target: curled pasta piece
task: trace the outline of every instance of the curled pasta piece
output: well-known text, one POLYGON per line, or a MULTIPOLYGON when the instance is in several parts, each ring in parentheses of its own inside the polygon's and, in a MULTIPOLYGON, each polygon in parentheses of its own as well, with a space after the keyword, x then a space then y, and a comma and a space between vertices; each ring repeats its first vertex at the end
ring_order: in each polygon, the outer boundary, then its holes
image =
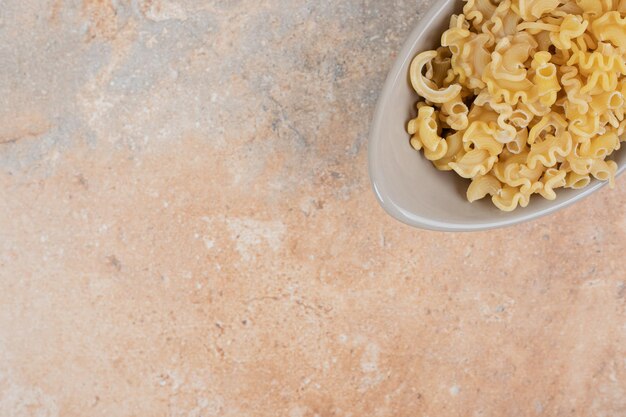
POLYGON ((615 187, 615 178, 618 168, 617 164, 613 161, 606 161, 602 159, 595 159, 591 166, 590 174, 595 178, 601 181, 608 181, 611 188, 615 187))
POLYGON ((498 158, 495 156, 490 156, 488 151, 483 149, 475 149, 464 154, 455 162, 450 163, 449 166, 459 175, 464 178, 473 178, 479 175, 485 175, 491 170, 498 158))
POLYGON ((620 149, 620 141, 616 132, 612 132, 598 136, 580 145, 580 148, 578 152, 579 156, 584 158, 603 159, 616 150, 620 149))
POLYGON ((536 49, 538 45, 534 38, 527 33, 522 32, 510 38, 504 38, 498 42, 495 49, 495 53, 493 59, 495 63, 495 69, 494 73, 501 76, 505 79, 511 81, 521 81, 526 77, 527 71, 524 64, 530 57, 536 49))
POLYGON ((482 28, 483 33, 488 33, 495 39, 514 35, 517 31, 517 27, 521 18, 513 9, 511 0, 501 0, 491 18, 482 28))
POLYGON ((468 117, 469 110, 466 105, 462 100, 460 94, 452 100, 442 105, 441 114, 444 121, 453 129, 459 131, 467 129, 469 124, 468 117))
POLYGON ((499 116, 494 110, 491 106, 482 105, 478 105, 476 101, 471 107, 468 115, 469 123, 477 121, 481 121, 490 124, 496 124, 499 116))
POLYGON ((548 107, 552 106, 557 101, 557 94, 561 89, 557 76, 557 69, 555 65, 550 63, 551 55, 548 51, 542 51, 535 54, 532 61, 531 67, 534 71, 533 82, 537 91, 537 95, 541 104, 548 107))
POLYGON ((518 171, 520 166, 526 162, 528 154, 528 150, 525 150, 521 153, 515 154, 505 153, 500 157, 498 162, 494 166, 492 172, 500 182, 504 183, 508 183, 508 181, 512 180, 511 172, 518 171))
POLYGON ((526 21, 534 21, 539 19, 546 13, 556 9, 562 3, 558 0, 518 0, 517 4, 513 5, 515 11, 526 21))
POLYGON ((626 75, 626 64, 623 58, 615 54, 611 54, 606 56, 601 52, 596 51, 592 52, 586 52, 575 47, 573 47, 575 51, 567 63, 568 67, 576 65, 581 75, 587 76, 587 82, 581 89, 581 93, 588 93, 592 91, 596 88, 600 88, 604 91, 612 91, 617 88, 618 80, 618 75, 626 75))
POLYGON ((544 117, 532 127, 529 133, 527 142, 531 145, 535 143, 539 137, 541 140, 546 134, 551 133, 559 137, 565 134, 566 129, 568 126, 568 122, 559 114, 553 112, 544 117))
POLYGON ((562 66, 560 70, 564 73, 561 78, 561 83, 567 95, 571 107, 572 106, 576 106, 579 113, 584 113, 588 111, 591 100, 591 96, 582 93, 583 81, 582 77, 580 76, 577 68, 572 66, 562 66))
POLYGON ((588 93, 592 95, 599 94, 603 92, 612 91, 617 88, 618 81, 618 77, 616 73, 611 72, 605 73, 606 72, 594 71, 587 79, 587 84, 581 89, 581 93, 588 93))
POLYGON ((544 169, 540 166, 537 166, 531 169, 526 163, 528 156, 528 152, 524 152, 503 159, 494 166, 493 172, 497 179, 503 183, 513 187, 525 187, 525 189, 529 188, 540 179, 544 169))
POLYGON ((475 121, 470 124, 463 136, 463 142, 468 145, 472 145, 473 150, 474 149, 486 150, 490 156, 496 156, 501 153, 504 145, 496 139, 497 132, 497 128, 481 121, 475 121))
POLYGON ((556 165, 558 161, 558 156, 565 157, 570 154, 573 146, 571 135, 567 132, 558 137, 550 135, 542 142, 533 144, 528 156, 528 166, 531 168, 535 168, 539 163, 548 168, 556 165))
POLYGON ((588 76, 597 71, 608 72, 614 72, 616 69, 621 71, 621 67, 620 63, 615 56, 604 57, 600 52, 592 51, 587 51, 574 45, 572 49, 572 53, 567 63, 567 66, 576 67, 581 75, 588 76))
POLYGON ((472 20, 474 24, 476 29, 480 29, 481 25, 486 17, 493 15, 496 10, 497 6, 493 4, 490 0, 468 0, 463 9, 464 14, 468 20, 472 20))
POLYGON ((566 184, 566 178, 567 174, 565 171, 553 168, 549 168, 544 174, 541 180, 542 186, 540 190, 538 191, 541 196, 548 200, 552 200, 556 199, 556 193, 554 189, 564 187, 566 184))
POLYGON ((504 144, 511 142, 516 138, 517 130, 514 121, 520 121, 513 118, 514 111, 512 106, 506 103, 500 103, 486 91, 477 96, 474 102, 475 105, 483 107, 488 106, 497 116, 497 124, 499 128, 495 132, 494 136, 497 141, 504 144))
POLYGON ((561 16, 561 17, 569 15, 583 15, 583 9, 574 1, 568 1, 561 5, 557 8, 551 13, 554 16, 561 16))
POLYGON ((450 163, 455 161, 461 156, 465 153, 463 149, 462 132, 456 132, 446 138, 447 146, 447 151, 445 155, 440 159, 432 161, 434 165, 438 170, 445 171, 451 171, 452 169, 449 165, 450 163))
POLYGON ((492 175, 488 175, 480 176, 473 179, 467 191, 467 198, 469 202, 474 202, 478 200, 482 199, 488 195, 492 196, 492 197, 498 194, 502 188, 502 185, 499 180, 492 175))
MULTIPOLYGON (((505 185, 499 193, 492 197, 493 204, 501 210, 507 212, 515 210, 518 206, 527 207, 530 201, 530 197, 533 193, 531 189, 523 190, 519 187, 513 187, 505 185)), ((534 186, 535 190, 536 190, 542 186, 538 184, 534 186)))
POLYGON ((593 159, 586 157, 582 157, 572 153, 566 157, 566 162, 562 165, 566 165, 569 171, 571 171, 581 175, 585 175, 590 172, 593 159))
POLYGON ((622 51, 626 51, 626 18, 622 18, 619 11, 609 11, 604 13, 592 22, 591 27, 591 32, 599 41, 608 41, 620 48, 622 51))
POLYGON ((432 160, 440 159, 447 151, 447 143, 438 133, 438 126, 436 120, 436 116, 434 108, 429 106, 421 106, 418 111, 418 118, 409 121, 408 132, 414 136, 411 142, 412 146, 418 151, 423 147, 427 159, 432 160))
POLYGON ((590 138, 595 135, 603 133, 600 123, 600 118, 598 114, 593 112, 580 113, 575 107, 568 107, 566 109, 566 117, 569 121, 569 126, 568 128, 571 133, 582 138, 590 138))
POLYGON ((527 79, 527 71, 524 64, 529 58, 531 53, 536 49, 538 45, 532 37, 526 33, 522 33, 515 36, 511 39, 505 38, 499 41, 492 55, 492 62, 486 67, 482 78, 486 85, 490 94, 495 97, 502 100, 508 104, 514 105, 520 100, 526 103, 536 100, 534 97, 529 97, 534 90, 534 86, 531 81, 527 79))
POLYGON ((518 131, 514 140, 506 144, 507 150, 512 154, 518 154, 522 153, 527 144, 528 136, 528 129, 524 128, 518 131))
POLYGON ((519 128, 527 128, 530 124, 535 116, 532 112, 526 105, 522 103, 518 103, 517 107, 512 112, 509 117, 510 122, 515 126, 519 128))
POLYGON ((454 15, 451 17, 450 28, 443 33, 441 40, 441 46, 449 48, 453 55, 459 55, 463 45, 472 34, 469 29, 469 25, 466 20, 464 15, 454 15))
POLYGON ((576 2, 581 9, 584 15, 586 15, 588 20, 590 19, 593 20, 593 18, 602 14, 606 11, 607 6, 611 6, 606 4, 606 0, 576 0, 576 2))
POLYGON ((455 73, 458 77, 461 84, 467 85, 468 88, 484 88, 484 84, 480 77, 485 66, 489 63, 491 54, 490 45, 492 41, 489 35, 470 32, 467 28, 467 24, 464 15, 453 17, 451 24, 451 28, 444 33, 442 37, 442 46, 449 48, 452 53, 452 57, 451 61, 455 73))
POLYGON ((484 34, 473 35, 463 46, 461 53, 453 57, 460 82, 465 84, 472 89, 486 87, 481 78, 482 73, 491 60, 491 52, 488 46, 490 39, 488 35, 484 34))
POLYGON ((605 133, 611 127, 616 129, 619 128, 620 123, 620 119, 616 115, 617 112, 610 110, 606 110, 605 112, 599 115, 600 119, 600 124, 604 126, 605 133))
POLYGON ((580 189, 584 188, 588 186, 591 180, 589 174, 579 174, 572 171, 567 174, 566 179, 566 183, 565 187, 573 189, 580 189))
POLYGON ((564 50, 571 49, 572 43, 572 39, 578 38, 578 37, 583 35, 587 29, 589 22, 583 19, 582 16, 574 14, 567 14, 563 19, 558 30, 550 33, 550 39, 552 43, 557 49, 564 50))
POLYGON ((439 160, 444 157, 447 152, 447 143, 444 139, 435 150, 431 150, 427 148, 424 148, 424 155, 427 159, 431 161, 435 161, 439 160))
POLYGON ((416 92, 427 100, 439 104, 444 103, 452 99, 460 93, 463 88, 459 85, 452 85, 446 88, 439 90, 433 82, 422 75, 426 63, 437 57, 437 51, 428 51, 420 54, 414 59, 411 65, 410 74, 411 82, 416 92))
POLYGON ((619 91, 612 91, 608 92, 604 92, 599 95, 593 96, 590 104, 594 111, 601 114, 609 110, 614 110, 622 108, 624 105, 624 98, 623 94, 619 91))

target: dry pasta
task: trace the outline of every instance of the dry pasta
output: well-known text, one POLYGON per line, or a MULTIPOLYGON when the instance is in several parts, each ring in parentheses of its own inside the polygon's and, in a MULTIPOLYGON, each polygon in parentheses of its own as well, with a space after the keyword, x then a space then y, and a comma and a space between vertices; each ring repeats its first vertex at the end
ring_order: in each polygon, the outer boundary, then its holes
POLYGON ((411 85, 422 99, 417 105, 418 113, 408 126, 412 147, 425 155, 438 170, 453 171, 460 176, 471 180, 467 193, 468 201, 473 202, 489 196, 496 207, 506 212, 527 206, 534 194, 553 201, 559 188, 584 188, 594 179, 608 182, 613 186, 618 167, 614 161, 608 160, 626 138, 626 16, 626 0, 464 0, 463 13, 451 17, 449 29, 444 32, 438 50, 422 52, 413 59, 410 70, 411 85))

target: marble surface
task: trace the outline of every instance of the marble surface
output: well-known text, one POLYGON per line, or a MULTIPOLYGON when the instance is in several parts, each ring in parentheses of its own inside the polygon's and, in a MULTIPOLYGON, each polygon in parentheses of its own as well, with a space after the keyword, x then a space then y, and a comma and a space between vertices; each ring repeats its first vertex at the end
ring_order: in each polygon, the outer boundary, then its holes
POLYGON ((626 416, 626 178, 572 208, 544 219, 505 230, 471 234, 445 234, 409 229, 386 216, 373 197, 366 172, 367 131, 379 89, 403 39, 433 1, 373 0, 318 1, 310 0, 3 0, 0 13, 0 416, 67 417, 90 416, 252 417, 626 416))

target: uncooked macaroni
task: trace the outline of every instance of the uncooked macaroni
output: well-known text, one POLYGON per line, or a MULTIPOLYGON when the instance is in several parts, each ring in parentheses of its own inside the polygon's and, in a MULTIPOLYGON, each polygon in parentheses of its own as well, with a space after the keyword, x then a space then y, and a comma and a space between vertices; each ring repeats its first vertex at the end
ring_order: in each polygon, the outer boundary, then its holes
POLYGON ((450 27, 441 37, 441 45, 438 49, 421 53, 414 58, 410 70, 411 84, 422 99, 417 105, 417 117, 408 123, 412 147, 425 155, 439 170, 454 171, 460 176, 472 180, 466 195, 470 203, 488 196, 500 210, 509 211, 528 205, 533 193, 553 201, 556 197, 555 190, 562 187, 578 189, 588 186, 593 178, 614 184, 618 164, 607 159, 626 139, 626 17, 626 0, 465 0, 463 14, 451 16, 450 27))

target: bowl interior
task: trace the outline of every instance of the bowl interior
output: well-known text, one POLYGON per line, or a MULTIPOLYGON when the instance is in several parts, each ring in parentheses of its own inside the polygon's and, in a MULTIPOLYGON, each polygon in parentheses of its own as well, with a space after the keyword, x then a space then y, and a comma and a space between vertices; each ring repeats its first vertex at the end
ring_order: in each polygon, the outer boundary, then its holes
MULTIPOLYGON (((440 36, 448 26, 451 14, 460 12, 462 5, 460 0, 438 1, 409 37, 390 73, 380 96, 370 134, 369 153, 370 175, 374 190, 381 204, 388 213, 407 224, 427 229, 456 231, 489 229, 510 225, 535 218, 555 211, 579 200, 602 187, 605 183, 594 181, 584 190, 559 189, 557 200, 549 201, 534 195, 528 208, 520 208, 510 213, 502 212, 495 207, 488 198, 474 203, 469 203, 464 196, 470 181, 460 178, 455 172, 439 172, 424 156, 411 148, 406 127, 408 121, 416 115, 415 105, 418 97, 411 86, 408 74, 412 58, 420 52, 434 48, 440 44, 440 36)), ((626 152, 620 151, 611 157, 620 165, 620 174, 626 166, 626 152)))

